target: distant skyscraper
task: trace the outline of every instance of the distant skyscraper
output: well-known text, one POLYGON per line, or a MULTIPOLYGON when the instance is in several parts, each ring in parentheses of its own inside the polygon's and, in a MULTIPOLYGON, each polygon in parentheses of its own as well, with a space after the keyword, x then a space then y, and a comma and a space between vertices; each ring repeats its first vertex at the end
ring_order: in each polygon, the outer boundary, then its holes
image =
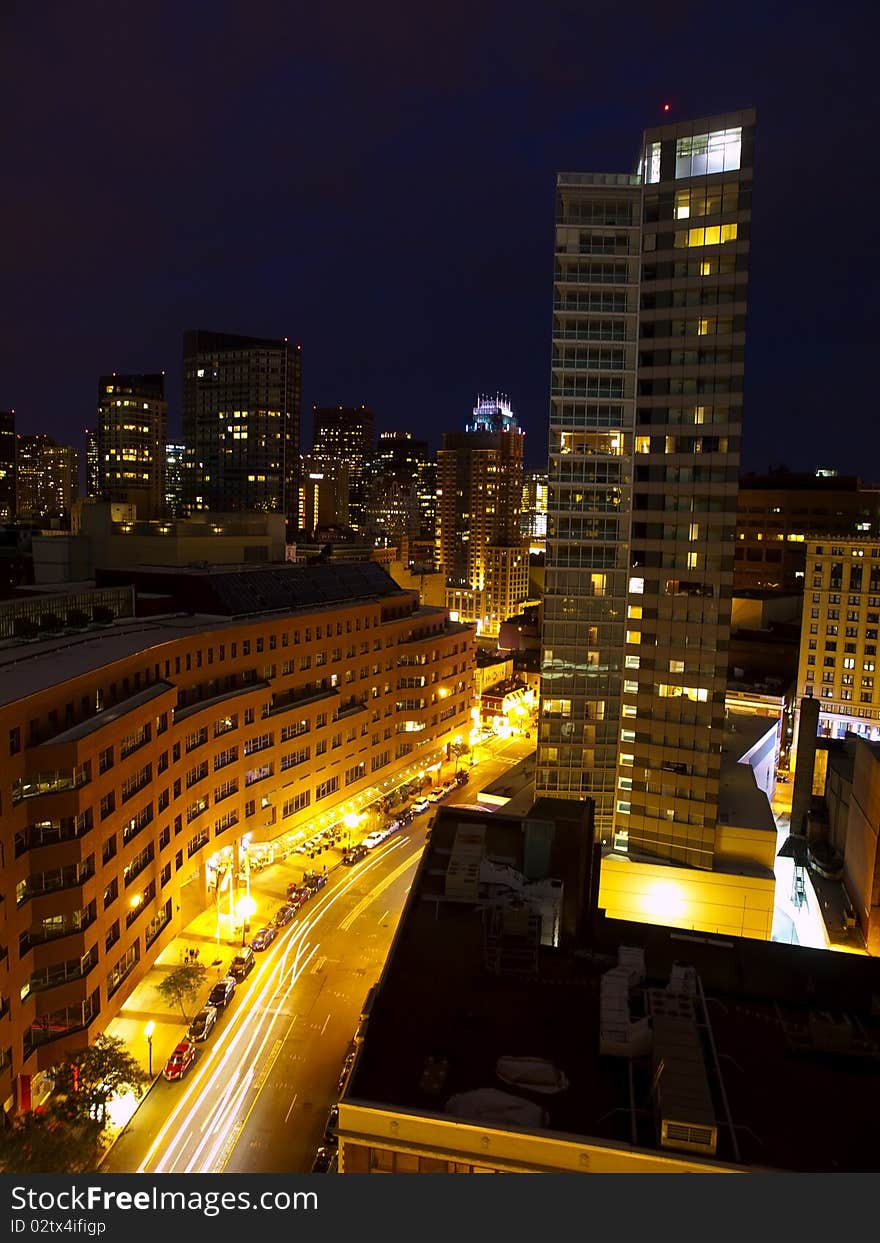
POLYGON ((300 482, 299 527, 309 539, 314 538, 317 528, 337 527, 349 528, 349 475, 348 464, 343 461, 328 461, 313 455, 305 455, 302 459, 300 482))
POLYGON ((367 488, 366 471, 375 449, 374 413, 366 407, 317 407, 313 407, 313 442, 312 455, 327 463, 347 461, 349 468, 349 523, 360 535, 366 532, 367 488))
POLYGON ((128 375, 114 373, 99 377, 98 387, 97 432, 97 494, 104 500, 136 505, 138 519, 152 519, 161 515, 164 504, 164 461, 167 415, 163 373, 128 375))
POLYGON ((196 330, 184 332, 182 414, 184 442, 186 446, 185 499, 187 511, 206 510, 217 512, 254 511, 282 512, 294 520, 297 506, 296 491, 300 449, 301 349, 284 339, 264 339, 196 330))
POLYGON ((165 505, 167 516, 174 518, 183 516, 184 508, 185 444, 177 442, 167 442, 165 448, 165 505))
POLYGON ((98 432, 96 428, 85 428, 85 439, 86 497, 97 497, 99 489, 98 478, 99 474, 98 467, 98 432))
POLYGON ((69 520, 72 504, 78 495, 78 463, 75 448, 65 445, 57 445, 52 437, 44 434, 18 436, 17 497, 17 512, 19 518, 35 522, 47 519, 60 519, 69 520))
POLYGON ((414 439, 409 432, 382 432, 379 437, 377 447, 367 468, 367 512, 366 525, 368 536, 387 545, 400 544, 400 540, 420 537, 422 525, 419 498, 419 485, 424 481, 425 467, 428 457, 428 447, 425 441, 414 439))
POLYGON ((548 477, 546 472, 530 471, 524 474, 521 522, 521 531, 528 540, 532 548, 537 546, 543 548, 546 540, 547 526, 547 509, 548 477))
POLYGON ((0 522, 12 522, 16 515, 16 467, 17 449, 15 427, 15 411, 0 411, 0 522))
POLYGON ((598 828, 622 849, 709 869, 715 856, 734 553, 755 115, 747 111, 657 127, 646 132, 636 174, 561 174, 557 177, 547 556, 536 794, 594 798, 598 828))
POLYGON ((502 620, 516 612, 528 595, 528 544, 520 533, 523 473, 523 434, 508 403, 480 398, 467 431, 444 433, 442 447, 437 454, 437 549, 439 563, 446 577, 446 606, 458 612, 462 621, 475 621, 479 633, 497 635, 502 620))

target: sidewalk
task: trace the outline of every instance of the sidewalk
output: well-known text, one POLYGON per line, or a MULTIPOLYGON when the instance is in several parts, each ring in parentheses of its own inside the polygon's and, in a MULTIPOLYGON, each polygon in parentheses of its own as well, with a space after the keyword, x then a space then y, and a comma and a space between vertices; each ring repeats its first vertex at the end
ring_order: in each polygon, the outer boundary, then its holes
MULTIPOLYGON (((240 923, 233 925, 228 913, 221 913, 219 931, 216 907, 212 906, 196 914, 162 952, 144 977, 132 991, 118 1014, 107 1026, 107 1034, 123 1040, 127 1050, 154 1082, 160 1075, 172 1051, 185 1036, 190 1020, 201 1006, 214 983, 226 974, 236 951, 273 917, 286 898, 288 884, 302 881, 303 874, 311 869, 332 871, 341 861, 341 850, 328 850, 321 857, 326 864, 295 853, 283 861, 271 864, 250 877, 250 894, 257 906, 244 935, 240 923), (185 964, 189 951, 198 951, 197 961, 208 970, 201 996, 188 1004, 186 1019, 179 1009, 164 1001, 156 986, 174 969, 185 964), (152 1050, 145 1034, 148 1022, 153 1024, 152 1050)), ((105 1154, 129 1122, 152 1085, 151 1081, 140 1101, 130 1096, 112 1103, 111 1122, 106 1135, 105 1154)))

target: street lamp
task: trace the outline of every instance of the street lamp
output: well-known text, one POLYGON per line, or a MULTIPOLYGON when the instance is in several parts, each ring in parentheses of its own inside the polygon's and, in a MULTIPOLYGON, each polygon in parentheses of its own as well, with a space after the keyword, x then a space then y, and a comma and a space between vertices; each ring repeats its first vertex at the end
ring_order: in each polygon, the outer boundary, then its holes
POLYGON ((146 1024, 144 1033, 148 1044, 148 1074, 152 1078, 152 1041, 155 1028, 155 1023, 151 1020, 146 1024))
POLYGON ((249 929, 249 920, 256 910, 257 905, 254 899, 249 896, 245 896, 240 899, 237 906, 237 913, 242 921, 242 948, 245 944, 246 933, 249 929))

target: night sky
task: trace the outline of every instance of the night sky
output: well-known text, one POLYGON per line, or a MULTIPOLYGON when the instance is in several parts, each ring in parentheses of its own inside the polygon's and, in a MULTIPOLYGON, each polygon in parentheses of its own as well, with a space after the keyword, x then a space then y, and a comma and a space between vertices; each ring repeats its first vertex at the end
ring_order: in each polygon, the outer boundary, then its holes
POLYGON ((101 371, 166 371, 170 434, 179 431, 181 333, 186 327, 289 338, 303 346, 303 444, 311 445, 311 405, 365 403, 375 410, 378 429, 410 430, 438 446, 443 430, 461 429, 478 392, 506 391, 527 430, 527 464, 546 467, 555 172, 633 170, 643 127, 661 122, 666 99, 676 120, 754 105, 758 113, 742 468, 830 466, 880 480, 880 421, 869 361, 878 341, 878 75, 873 4, 540 2, 299 3, 294 0, 85 0, 71 3, 0 0, 0 111, 3 131, 0 276, 0 409, 15 408, 20 432, 44 431, 81 448, 101 371))

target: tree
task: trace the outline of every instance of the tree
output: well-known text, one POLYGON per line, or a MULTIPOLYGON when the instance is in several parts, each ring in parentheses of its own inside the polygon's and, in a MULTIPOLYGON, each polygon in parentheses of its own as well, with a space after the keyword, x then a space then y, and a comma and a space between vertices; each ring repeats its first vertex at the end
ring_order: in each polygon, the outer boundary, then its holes
POLYGON ((74 1123, 58 1102, 42 1108, 22 1114, 0 1129, 0 1171, 20 1174, 43 1173, 76 1173, 95 1169, 99 1155, 99 1143, 102 1125, 93 1118, 74 1123))
POLYGON ((169 1004, 179 1004, 184 1021, 189 1019, 185 1006, 186 1001, 192 1001, 204 986, 207 974, 206 968, 201 964, 185 964, 171 971, 157 986, 157 990, 162 998, 169 1004))
POLYGON ((121 1039, 102 1034, 87 1048, 68 1053, 56 1072, 56 1090, 63 1101, 57 1107, 62 1116, 65 1112, 72 1123, 81 1123, 91 1120, 98 1121, 101 1130, 106 1125, 108 1104, 111 1099, 131 1091, 140 1098, 149 1077, 127 1051, 121 1039))

